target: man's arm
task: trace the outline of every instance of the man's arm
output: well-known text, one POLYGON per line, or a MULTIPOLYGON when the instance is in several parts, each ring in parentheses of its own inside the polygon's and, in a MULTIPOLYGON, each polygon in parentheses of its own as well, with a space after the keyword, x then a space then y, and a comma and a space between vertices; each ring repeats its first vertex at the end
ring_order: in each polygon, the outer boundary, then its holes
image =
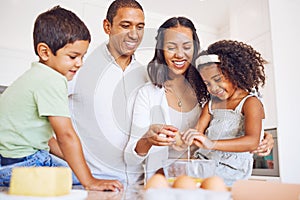
POLYGON ((268 133, 269 132, 264 132, 264 138, 260 143, 257 149, 251 152, 252 153, 254 153, 258 155, 259 156, 265 156, 269 155, 274 145, 274 140, 272 134, 268 133))

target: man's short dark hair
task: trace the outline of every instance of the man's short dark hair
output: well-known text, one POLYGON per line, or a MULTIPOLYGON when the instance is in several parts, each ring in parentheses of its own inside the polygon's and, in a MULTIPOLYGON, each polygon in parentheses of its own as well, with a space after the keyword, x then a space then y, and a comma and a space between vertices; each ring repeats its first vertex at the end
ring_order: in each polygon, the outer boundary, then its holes
POLYGON ((139 9, 143 11, 143 9, 141 5, 135 0, 116 0, 112 2, 112 3, 109 7, 107 13, 106 18, 112 25, 113 21, 113 18, 117 15, 117 11, 121 8, 134 8, 139 9))

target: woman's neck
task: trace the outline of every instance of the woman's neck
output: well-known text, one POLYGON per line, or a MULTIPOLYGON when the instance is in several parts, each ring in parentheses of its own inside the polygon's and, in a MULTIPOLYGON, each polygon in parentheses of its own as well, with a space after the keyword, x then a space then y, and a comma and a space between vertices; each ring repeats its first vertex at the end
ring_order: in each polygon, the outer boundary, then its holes
POLYGON ((172 79, 166 81, 165 84, 166 87, 172 87, 174 89, 180 90, 182 88, 186 88, 186 86, 188 83, 188 82, 185 77, 186 76, 181 75, 179 76, 175 76, 171 77, 172 79))
POLYGON ((188 81, 187 81, 183 75, 179 76, 177 76, 172 79, 165 82, 164 86, 169 107, 170 107, 180 112, 187 112, 191 110, 195 107, 197 103, 197 99, 195 94, 191 86, 188 81))

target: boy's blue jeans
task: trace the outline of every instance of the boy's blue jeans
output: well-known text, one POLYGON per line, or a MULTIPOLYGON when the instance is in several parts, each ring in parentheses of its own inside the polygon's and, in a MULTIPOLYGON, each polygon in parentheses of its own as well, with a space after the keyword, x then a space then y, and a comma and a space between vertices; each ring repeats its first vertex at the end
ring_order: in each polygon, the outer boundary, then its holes
MULTIPOLYGON (((25 161, 23 161, 9 165, 1 166, 1 163, 0 166, 0 186, 9 186, 9 184, 11 176, 12 168, 17 167, 39 167, 43 166, 54 167, 69 167, 67 163, 63 160, 51 154, 47 151, 44 150, 40 150, 35 153, 31 155, 26 157, 25 161)), ((74 173, 72 173, 73 185, 79 185, 80 183, 74 173)))

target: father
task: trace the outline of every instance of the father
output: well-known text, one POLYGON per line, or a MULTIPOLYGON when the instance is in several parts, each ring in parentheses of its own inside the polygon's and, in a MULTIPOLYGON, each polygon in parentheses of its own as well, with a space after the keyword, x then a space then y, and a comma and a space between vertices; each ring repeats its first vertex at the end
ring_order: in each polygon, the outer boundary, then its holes
POLYGON ((134 53, 141 42, 144 32, 144 13, 140 4, 134 0, 117 0, 112 3, 108 9, 106 18, 103 22, 103 27, 105 32, 109 37, 109 42, 103 44, 94 51, 86 60, 83 67, 78 73, 74 81, 70 83, 71 89, 70 104, 74 126, 81 140, 83 146, 85 157, 94 176, 109 179, 118 179, 124 184, 131 184, 143 180, 143 177, 139 177, 142 173, 142 166, 133 166, 129 169, 124 161, 124 150, 129 138, 132 110, 133 103, 137 89, 147 81, 147 76, 146 69, 139 63, 135 60, 134 53))

